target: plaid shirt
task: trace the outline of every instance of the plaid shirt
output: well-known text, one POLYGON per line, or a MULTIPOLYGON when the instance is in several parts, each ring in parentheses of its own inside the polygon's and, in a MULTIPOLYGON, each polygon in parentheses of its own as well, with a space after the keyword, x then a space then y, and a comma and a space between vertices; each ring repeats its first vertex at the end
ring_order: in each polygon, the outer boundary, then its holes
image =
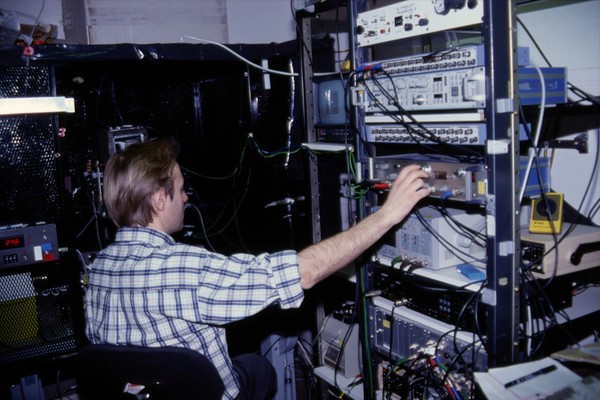
POLYGON ((217 368, 226 388, 225 398, 234 399, 239 392, 239 383, 228 354, 225 331, 222 325, 250 316, 277 302, 283 308, 299 307, 303 299, 298 268, 297 253, 292 250, 260 255, 237 254, 227 257, 199 247, 176 243, 171 236, 149 228, 129 227, 118 230, 114 244, 99 252, 90 269, 86 308, 87 336, 92 343, 107 343, 123 345, 157 346, 174 346, 194 349, 207 356, 217 368))

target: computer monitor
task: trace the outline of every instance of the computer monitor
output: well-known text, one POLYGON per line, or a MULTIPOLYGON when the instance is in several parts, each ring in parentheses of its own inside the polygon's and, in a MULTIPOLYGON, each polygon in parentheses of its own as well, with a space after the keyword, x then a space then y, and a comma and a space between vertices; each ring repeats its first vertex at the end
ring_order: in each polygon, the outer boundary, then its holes
POLYGON ((323 126, 342 125, 346 124, 347 120, 347 112, 348 97, 346 91, 346 82, 339 78, 327 80, 316 82, 314 91, 316 98, 315 102, 316 106, 315 113, 315 125, 323 126))

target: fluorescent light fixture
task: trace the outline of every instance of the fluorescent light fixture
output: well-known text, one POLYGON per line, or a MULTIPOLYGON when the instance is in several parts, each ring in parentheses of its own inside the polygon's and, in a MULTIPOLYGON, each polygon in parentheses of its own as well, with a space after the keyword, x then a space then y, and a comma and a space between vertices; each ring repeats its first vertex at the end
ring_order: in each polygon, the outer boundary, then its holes
POLYGON ((75 112, 74 98, 56 97, 19 97, 17 98, 0 98, 0 115, 38 114, 64 112, 71 113, 75 112))
POLYGON ((303 143, 301 147, 307 148, 313 151, 335 152, 348 151, 353 151, 353 146, 349 145, 333 143, 327 143, 320 142, 316 143, 303 143))

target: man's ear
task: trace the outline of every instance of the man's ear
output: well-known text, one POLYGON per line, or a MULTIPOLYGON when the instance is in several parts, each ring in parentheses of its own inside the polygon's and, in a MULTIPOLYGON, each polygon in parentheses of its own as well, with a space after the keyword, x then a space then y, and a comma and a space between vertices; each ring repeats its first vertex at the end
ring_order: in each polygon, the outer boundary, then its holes
POLYGON ((152 204, 155 211, 156 212, 164 211, 166 203, 166 196, 167 196, 165 191, 164 188, 162 188, 152 194, 152 204))

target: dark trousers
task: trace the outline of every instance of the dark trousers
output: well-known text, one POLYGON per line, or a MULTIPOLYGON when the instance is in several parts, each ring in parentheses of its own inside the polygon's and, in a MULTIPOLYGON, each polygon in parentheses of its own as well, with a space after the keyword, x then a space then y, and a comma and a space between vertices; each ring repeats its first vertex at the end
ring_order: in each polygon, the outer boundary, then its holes
POLYGON ((241 388, 238 400, 265 400, 270 399, 276 394, 277 388, 277 378, 275 370, 270 362, 262 356, 257 354, 243 354, 232 358, 233 367, 239 378, 241 384, 241 388))

